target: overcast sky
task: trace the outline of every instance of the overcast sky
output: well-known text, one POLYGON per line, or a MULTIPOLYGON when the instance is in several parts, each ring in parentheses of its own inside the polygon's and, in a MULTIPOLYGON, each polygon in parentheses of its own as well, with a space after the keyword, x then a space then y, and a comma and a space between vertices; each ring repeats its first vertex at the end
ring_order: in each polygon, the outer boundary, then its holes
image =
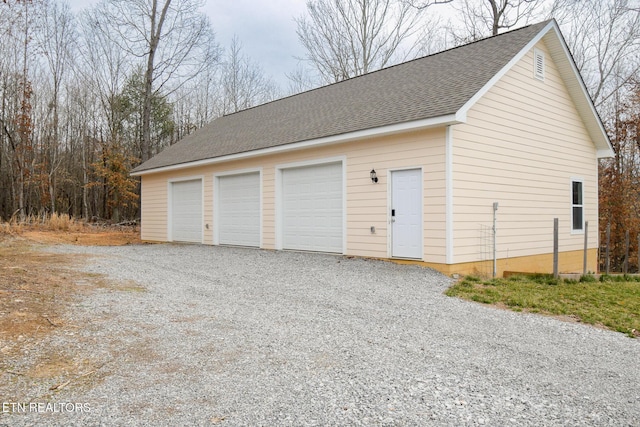
MULTIPOLYGON (((286 91, 288 87, 288 80, 285 73, 293 72, 299 62, 294 58, 304 56, 304 50, 299 43, 295 32, 296 26, 293 18, 301 15, 305 9, 305 0, 207 0, 202 10, 210 19, 219 44, 226 49, 229 45, 234 34, 238 36, 242 44, 244 53, 261 66, 266 75, 274 80, 286 91)), ((87 6, 95 4, 98 0, 68 0, 73 12, 78 12, 87 6)))
POLYGON ((274 79, 286 91, 288 82, 285 74, 293 71, 296 67, 298 62, 295 58, 304 56, 304 50, 298 41, 296 33, 296 25, 293 19, 301 15, 305 9, 305 0, 207 0, 204 11, 209 17, 211 21, 219 42, 226 49, 235 33, 242 43, 245 54, 261 65, 266 74, 274 79))

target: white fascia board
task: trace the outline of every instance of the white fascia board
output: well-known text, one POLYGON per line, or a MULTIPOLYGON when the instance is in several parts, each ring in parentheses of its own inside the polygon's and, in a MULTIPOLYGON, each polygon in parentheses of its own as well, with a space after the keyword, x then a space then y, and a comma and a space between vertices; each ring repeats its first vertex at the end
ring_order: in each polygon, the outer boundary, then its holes
POLYGON ((462 114, 452 114, 448 115, 403 123, 358 131, 348 133, 340 135, 326 137, 256 150, 190 162, 136 172, 131 173, 132 176, 141 176, 154 173, 179 170, 189 168, 260 156, 309 148, 324 145, 336 144, 355 140, 388 135, 446 125, 456 124, 464 122, 466 117, 462 114))
POLYGON ((596 154, 598 159, 609 158, 611 158, 615 156, 613 149, 598 149, 596 154))

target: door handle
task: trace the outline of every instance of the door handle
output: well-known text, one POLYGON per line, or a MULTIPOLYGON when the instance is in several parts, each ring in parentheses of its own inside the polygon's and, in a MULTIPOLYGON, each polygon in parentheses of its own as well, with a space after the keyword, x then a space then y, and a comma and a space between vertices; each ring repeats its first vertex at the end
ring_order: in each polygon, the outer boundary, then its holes
POLYGON ((395 222, 395 209, 392 209, 391 212, 391 221, 392 223, 395 222))

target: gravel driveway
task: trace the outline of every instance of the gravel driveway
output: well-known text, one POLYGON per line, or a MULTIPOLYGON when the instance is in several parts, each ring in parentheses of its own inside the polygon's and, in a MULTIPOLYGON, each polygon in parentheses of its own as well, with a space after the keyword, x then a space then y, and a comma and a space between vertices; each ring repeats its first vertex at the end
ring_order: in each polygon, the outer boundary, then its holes
POLYGON ((72 323, 84 325, 76 335, 61 334, 50 337, 47 345, 67 348, 87 354, 98 368, 89 381, 79 381, 53 394, 44 387, 36 396, 49 396, 48 402, 79 402, 88 404, 90 412, 0 414, 0 425, 220 425, 227 426, 382 425, 603 426, 640 426, 640 341, 617 333, 545 317, 510 312, 443 296, 451 280, 428 269, 385 262, 326 255, 233 248, 165 244, 122 247, 55 247, 50 250, 96 255, 86 264, 87 271, 104 274, 124 285, 118 290, 105 288, 80 299, 72 309, 72 323))

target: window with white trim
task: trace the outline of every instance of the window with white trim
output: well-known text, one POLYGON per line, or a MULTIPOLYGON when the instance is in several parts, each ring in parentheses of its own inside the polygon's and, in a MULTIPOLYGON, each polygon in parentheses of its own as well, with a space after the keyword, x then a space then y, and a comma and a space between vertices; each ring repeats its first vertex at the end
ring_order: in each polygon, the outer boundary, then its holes
POLYGON ((584 231, 584 215, 583 192, 583 181, 578 179, 572 179, 571 183, 572 201, 572 211, 571 215, 572 219, 572 232, 580 232, 584 231))
POLYGON ((534 76, 538 79, 544 81, 545 75, 545 55, 543 51, 534 48, 534 76))

